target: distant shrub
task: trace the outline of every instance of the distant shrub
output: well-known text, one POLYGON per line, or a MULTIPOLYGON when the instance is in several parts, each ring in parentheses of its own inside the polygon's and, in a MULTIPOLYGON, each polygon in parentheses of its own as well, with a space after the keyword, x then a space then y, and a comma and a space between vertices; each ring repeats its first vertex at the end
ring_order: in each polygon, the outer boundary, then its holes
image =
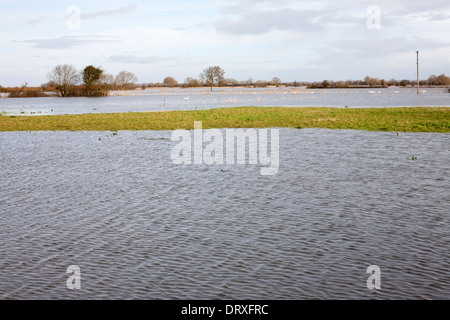
POLYGON ((39 89, 26 89, 28 90, 23 90, 11 91, 8 97, 11 98, 29 98, 40 97, 44 97, 48 96, 39 89))

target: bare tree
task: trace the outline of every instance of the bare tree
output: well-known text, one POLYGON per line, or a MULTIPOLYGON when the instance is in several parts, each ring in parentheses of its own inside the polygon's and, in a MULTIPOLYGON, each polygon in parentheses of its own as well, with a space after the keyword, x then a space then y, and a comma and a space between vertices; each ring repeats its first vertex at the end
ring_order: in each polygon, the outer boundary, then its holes
POLYGON ((116 76, 115 81, 120 90, 125 90, 129 88, 133 85, 138 81, 138 79, 133 73, 125 71, 122 71, 116 76))
POLYGON ((372 78, 368 76, 366 76, 364 80, 365 84, 370 86, 370 87, 379 85, 381 84, 381 80, 376 78, 372 78))
POLYGON ((223 79, 222 83, 226 86, 233 86, 231 87, 237 86, 239 85, 239 81, 235 79, 231 78, 227 78, 229 79, 223 79))
POLYGON ((262 87, 267 87, 268 83, 267 81, 263 80, 257 80, 255 83, 255 87, 264 88, 262 87))
POLYGON ((435 85, 439 86, 446 85, 450 85, 450 77, 448 77, 444 74, 442 74, 438 76, 434 75, 431 75, 428 80, 428 83, 431 85, 435 85))
POLYGON ((253 86, 254 84, 254 79, 252 78, 247 79, 249 80, 243 81, 243 85, 248 86, 253 86))
POLYGON ((200 87, 202 84, 199 80, 189 77, 185 80, 183 87, 200 87))
POLYGON ((106 96, 110 90, 112 90, 115 86, 115 78, 113 75, 109 74, 102 74, 100 77, 99 81, 101 92, 102 90, 102 95, 106 96))
POLYGON ((278 77, 274 77, 271 81, 271 84, 276 86, 277 87, 282 84, 282 82, 278 77))
POLYGON ((178 84, 178 82, 172 77, 169 76, 165 78, 163 82, 165 86, 170 87, 176 87, 178 84))
POLYGON ((65 97, 69 95, 72 88, 78 84, 80 80, 80 75, 76 69, 76 68, 70 65, 64 64, 66 65, 59 65, 55 67, 48 75, 48 79, 55 84, 56 88, 58 90, 60 97, 65 97))
POLYGON ((215 83, 220 84, 224 78, 225 72, 221 67, 217 66, 213 66, 206 68, 200 75, 200 77, 204 83, 211 87, 211 92, 213 89, 213 87, 215 83))

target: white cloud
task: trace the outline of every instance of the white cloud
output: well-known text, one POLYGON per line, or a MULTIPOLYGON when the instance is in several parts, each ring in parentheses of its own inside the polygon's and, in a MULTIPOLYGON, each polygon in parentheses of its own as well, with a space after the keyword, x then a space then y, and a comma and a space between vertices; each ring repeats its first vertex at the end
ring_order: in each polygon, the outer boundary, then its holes
POLYGON ((108 58, 108 60, 112 62, 115 62, 129 64, 142 64, 146 65, 150 64, 161 63, 161 62, 173 60, 173 59, 165 57, 148 56, 126 55, 114 55, 108 58))
POLYGON ((111 15, 118 14, 124 14, 129 13, 135 11, 138 7, 135 5, 130 5, 126 6, 122 6, 118 8, 106 9, 88 13, 86 13, 82 11, 81 14, 81 18, 84 19, 89 19, 98 18, 98 17, 111 15))
MULTIPOLYGON (((20 6, 13 1, 0 1, 4 5, 0 14, 0 35, 2 39, 2 57, 13 70, 25 67, 35 70, 35 77, 46 78, 45 70, 54 63, 69 63, 81 67, 88 64, 104 65, 108 72, 118 72, 118 68, 133 71, 144 82, 161 81, 161 77, 171 74, 181 80, 189 76, 196 77, 207 65, 221 65, 227 72, 227 76, 239 79, 270 79, 274 76, 280 76, 286 81, 294 80, 315 81, 322 79, 337 80, 374 74, 382 74, 389 78, 409 78, 410 58, 417 49, 424 52, 423 59, 424 72, 443 73, 450 69, 449 43, 450 35, 450 2, 446 0, 413 1, 399 0, 390 1, 384 0, 373 1, 351 0, 332 1, 328 0, 311 1, 291 0, 220 0, 166 1, 158 0, 142 2, 130 1, 76 1, 82 12, 81 30, 69 30, 66 24, 68 3, 45 0, 38 3, 29 1, 20 6), (368 31, 366 23, 368 17, 367 10, 368 5, 379 5, 381 10, 381 29, 368 31), (38 53, 42 58, 35 58, 38 53)), ((0 83, 10 82, 13 77, 1 73, 0 83)))
POLYGON ((100 45, 106 42, 112 42, 116 43, 121 40, 117 39, 119 38, 100 36, 65 36, 56 38, 40 39, 31 39, 27 40, 15 41, 14 42, 30 43, 34 48, 45 49, 71 49, 81 47, 91 46, 96 45, 100 45))

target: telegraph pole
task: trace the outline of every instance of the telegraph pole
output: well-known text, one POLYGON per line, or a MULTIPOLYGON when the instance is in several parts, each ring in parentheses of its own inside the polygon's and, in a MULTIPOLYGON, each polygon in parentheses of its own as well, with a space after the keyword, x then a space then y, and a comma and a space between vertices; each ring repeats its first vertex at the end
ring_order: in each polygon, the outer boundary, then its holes
POLYGON ((419 51, 416 51, 417 55, 417 94, 420 94, 419 90, 420 86, 419 77, 419 51))

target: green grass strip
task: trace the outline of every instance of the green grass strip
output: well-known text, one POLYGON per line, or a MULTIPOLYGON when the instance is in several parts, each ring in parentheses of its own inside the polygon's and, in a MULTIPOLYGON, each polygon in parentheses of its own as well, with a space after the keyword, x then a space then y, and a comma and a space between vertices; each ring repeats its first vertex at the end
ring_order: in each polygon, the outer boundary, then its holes
POLYGON ((73 131, 107 131, 130 130, 160 130, 193 129, 195 121, 203 121, 203 129, 216 128, 314 128, 345 129, 377 131, 414 132, 450 132, 450 107, 381 108, 316 108, 258 107, 239 107, 189 111, 111 113, 70 115, 34 116, 0 116, 0 131, 54 131, 58 130, 73 131))

